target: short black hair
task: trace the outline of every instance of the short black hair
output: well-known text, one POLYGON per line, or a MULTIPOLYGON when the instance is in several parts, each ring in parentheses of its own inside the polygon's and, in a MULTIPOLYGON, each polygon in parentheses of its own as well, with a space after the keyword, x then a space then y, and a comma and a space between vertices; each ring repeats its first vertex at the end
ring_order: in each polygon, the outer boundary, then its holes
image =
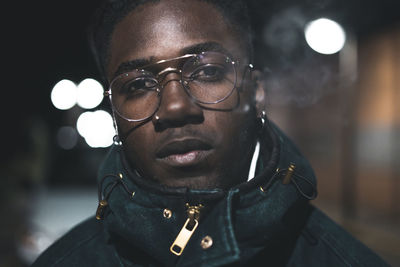
MULTIPOLYGON (((117 24, 127 15, 133 10, 139 6, 148 3, 154 3, 162 0, 103 0, 103 1, 94 13, 88 28, 88 37, 89 47, 92 53, 101 77, 104 83, 107 84, 106 71, 105 67, 108 63, 109 53, 109 47, 112 34, 116 24, 117 24)), ((199 1, 203 1, 214 5, 221 14, 231 23, 233 28, 243 39, 245 43, 247 51, 251 60, 253 56, 253 45, 251 25, 247 6, 244 0, 196 0, 199 1)))

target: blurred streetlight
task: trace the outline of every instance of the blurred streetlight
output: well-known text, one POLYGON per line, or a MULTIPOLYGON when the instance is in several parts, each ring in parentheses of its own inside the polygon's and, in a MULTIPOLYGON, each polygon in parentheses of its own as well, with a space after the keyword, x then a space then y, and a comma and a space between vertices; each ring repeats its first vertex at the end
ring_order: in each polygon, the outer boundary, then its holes
POLYGON ((67 110, 71 108, 76 104, 77 100, 77 86, 71 81, 66 79, 62 79, 64 80, 59 81, 53 88, 51 92, 51 100, 54 106, 58 109, 63 110, 67 110))
POLYGON ((98 110, 94 112, 88 111, 81 114, 77 121, 77 129, 79 134, 84 138, 86 142, 89 146, 94 148, 99 147, 108 147, 112 145, 115 132, 113 125, 113 120, 110 114, 103 110, 98 110))
POLYGON ((103 98, 103 91, 104 91, 102 86, 99 82, 94 79, 88 78, 79 83, 77 90, 77 104, 81 107, 85 109, 91 109, 96 107, 102 102, 103 98))
POLYGON ((338 52, 342 49, 344 45, 346 40, 346 36, 345 32, 341 26, 336 22, 332 20, 325 18, 322 18, 315 20, 308 23, 305 28, 305 38, 309 46, 314 50, 319 53, 324 54, 333 54, 338 52))

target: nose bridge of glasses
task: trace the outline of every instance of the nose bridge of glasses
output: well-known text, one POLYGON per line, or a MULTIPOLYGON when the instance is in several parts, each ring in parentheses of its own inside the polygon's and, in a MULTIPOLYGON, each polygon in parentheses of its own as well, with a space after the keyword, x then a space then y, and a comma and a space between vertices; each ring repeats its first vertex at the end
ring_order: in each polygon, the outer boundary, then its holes
POLYGON ((157 79, 159 82, 161 89, 161 98, 159 111, 168 111, 168 113, 173 113, 176 111, 183 114, 182 111, 183 108, 190 108, 187 110, 191 110, 190 106, 193 104, 193 100, 189 98, 187 92, 182 80, 182 71, 177 68, 168 67, 157 74, 157 79))
POLYGON ((172 67, 169 67, 157 73, 156 78, 161 87, 162 88, 163 88, 169 83, 175 81, 181 83, 182 74, 181 76, 182 71, 180 69, 172 67))

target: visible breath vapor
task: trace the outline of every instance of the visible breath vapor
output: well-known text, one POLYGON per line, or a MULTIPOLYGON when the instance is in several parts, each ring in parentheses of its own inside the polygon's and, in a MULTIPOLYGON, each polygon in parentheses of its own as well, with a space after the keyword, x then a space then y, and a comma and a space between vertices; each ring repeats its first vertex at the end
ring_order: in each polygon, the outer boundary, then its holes
POLYGON ((338 75, 336 66, 332 62, 332 57, 321 56, 312 51, 306 44, 304 36, 304 27, 309 20, 303 10, 298 7, 290 7, 274 14, 269 20, 265 22, 262 33, 265 58, 264 56, 265 63, 263 63, 265 75, 262 82, 267 92, 267 97, 269 104, 278 105, 295 105, 299 107, 309 106, 316 103, 325 95, 330 92, 336 87, 338 75))

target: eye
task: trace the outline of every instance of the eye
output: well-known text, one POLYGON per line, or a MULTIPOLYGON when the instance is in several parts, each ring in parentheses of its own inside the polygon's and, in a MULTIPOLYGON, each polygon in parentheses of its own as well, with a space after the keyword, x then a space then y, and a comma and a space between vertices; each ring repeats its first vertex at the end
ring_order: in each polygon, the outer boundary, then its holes
POLYGON ((148 77, 139 77, 132 80, 127 81, 123 86, 123 90, 122 91, 123 93, 131 96, 135 96, 148 93, 150 92, 154 92, 157 87, 158 83, 154 78, 148 77))
POLYGON ((225 70, 223 66, 218 65, 214 65, 208 64, 209 65, 204 65, 197 68, 191 75, 191 79, 194 80, 208 82, 214 82, 219 81, 223 79, 225 75, 225 70))

